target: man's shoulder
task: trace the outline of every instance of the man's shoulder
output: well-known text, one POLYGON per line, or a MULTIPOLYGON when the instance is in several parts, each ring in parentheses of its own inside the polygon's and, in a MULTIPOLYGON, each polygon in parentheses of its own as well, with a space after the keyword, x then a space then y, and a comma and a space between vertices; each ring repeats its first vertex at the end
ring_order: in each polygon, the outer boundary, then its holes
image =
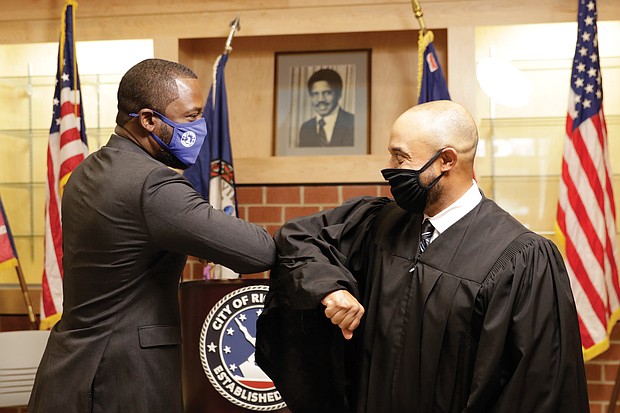
POLYGON ((354 118, 354 114, 347 111, 342 108, 340 108, 338 115, 339 118, 352 121, 354 118))
POLYGON ((338 112, 338 117, 336 118, 336 122, 343 123, 350 123, 352 124, 355 118, 355 115, 341 108, 338 112))
POLYGON ((316 119, 317 118, 313 117, 303 122, 301 128, 314 128, 316 124, 316 119))

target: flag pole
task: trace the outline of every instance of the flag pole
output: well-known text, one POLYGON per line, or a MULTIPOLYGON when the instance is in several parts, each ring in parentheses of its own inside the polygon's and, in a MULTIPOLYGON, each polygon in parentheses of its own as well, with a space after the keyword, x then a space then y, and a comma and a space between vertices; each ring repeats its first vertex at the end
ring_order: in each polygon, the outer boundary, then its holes
POLYGON ((425 50, 429 44, 433 42, 434 38, 433 31, 427 30, 421 6, 419 0, 411 0, 411 2, 414 14, 418 22, 420 28, 418 38, 418 66, 417 89, 417 96, 419 101, 421 89, 423 73, 424 55, 425 50))
POLYGON ((17 266, 15 267, 18 278, 20 285, 21 291, 26 305, 31 326, 33 330, 37 330, 36 323, 36 319, 30 295, 23 273, 19 260, 17 260, 17 266))
POLYGON ((421 6, 419 2, 419 0, 411 0, 413 11, 422 32, 422 34, 425 34, 427 30, 426 27, 421 6))
POLYGON ((238 15, 230 24, 231 30, 228 36, 225 46, 224 54, 229 54, 233 50, 231 46, 233 38, 234 35, 237 30, 241 30, 240 23, 240 19, 238 15))
POLYGON ((620 382, 620 368, 619 366, 613 389, 610 398, 609 408, 608 413, 614 413, 616 408, 616 405, 618 397, 620 382))

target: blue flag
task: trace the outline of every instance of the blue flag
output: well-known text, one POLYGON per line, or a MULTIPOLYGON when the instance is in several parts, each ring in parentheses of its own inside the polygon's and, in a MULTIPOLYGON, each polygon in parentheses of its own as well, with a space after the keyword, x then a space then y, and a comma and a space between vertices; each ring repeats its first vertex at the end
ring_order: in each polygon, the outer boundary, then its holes
MULTIPOLYGON (((228 54, 222 54, 215 60, 213 82, 204 109, 203 115, 207 122, 208 134, 195 164, 185 170, 184 175, 213 207, 225 211, 228 215, 237 216, 237 203, 231 145, 230 141, 227 99, 225 84, 224 70, 228 59, 228 54)), ((219 265, 207 265, 204 270, 204 278, 226 279, 239 278, 238 274, 227 268, 219 265)))
POLYGON ((229 215, 237 216, 237 206, 232 155, 230 140, 227 100, 224 71, 229 54, 221 54, 216 60, 214 67, 214 79, 204 109, 204 115, 208 128, 208 135, 195 164, 188 168, 184 173, 185 177, 191 182, 199 193, 216 208, 223 210, 229 215))
POLYGON ((418 43, 418 83, 419 93, 418 104, 438 100, 451 100, 447 86, 433 43, 434 38, 433 34, 430 30, 425 33, 420 32, 418 43))

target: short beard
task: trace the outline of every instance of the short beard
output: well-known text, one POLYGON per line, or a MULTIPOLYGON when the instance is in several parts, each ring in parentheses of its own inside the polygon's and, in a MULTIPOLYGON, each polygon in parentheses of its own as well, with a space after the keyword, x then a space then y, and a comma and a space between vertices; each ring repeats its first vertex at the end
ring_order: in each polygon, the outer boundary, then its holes
MULTIPOLYGON (((155 158, 171 168, 184 170, 188 167, 180 161, 171 153, 166 149, 159 146, 158 156, 155 158)), ((172 132, 170 129, 169 125, 162 122, 162 129, 161 127, 160 132, 159 139, 168 144, 170 144, 172 137, 172 132)))
MULTIPOLYGON (((426 206, 434 204, 441 198, 443 190, 443 186, 441 182, 441 178, 439 178, 439 179, 432 188, 429 189, 427 197, 427 201, 426 206)), ((429 181, 429 184, 433 182, 440 175, 435 175, 432 180, 429 181)))

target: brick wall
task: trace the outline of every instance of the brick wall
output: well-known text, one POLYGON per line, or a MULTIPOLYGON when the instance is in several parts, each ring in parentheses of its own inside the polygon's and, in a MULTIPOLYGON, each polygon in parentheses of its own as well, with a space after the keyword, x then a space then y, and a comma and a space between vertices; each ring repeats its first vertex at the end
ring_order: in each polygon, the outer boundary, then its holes
MULTIPOLYGON (((333 207, 352 197, 362 195, 389 196, 389 188, 383 185, 319 185, 293 186, 240 186, 237 191, 240 217, 261 225, 273 235, 284 221, 294 217, 305 215, 333 207)), ((616 329, 612 334, 611 347, 607 352, 586 364, 591 413, 608 413, 609 403, 620 361, 620 330, 616 329)), ((27 315, 0 315, 0 331, 5 331, 29 328, 27 315)), ((203 275, 203 266, 197 259, 189 257, 183 276, 183 280, 201 279, 203 275)), ((25 408, 0 408, 0 413, 26 413, 25 408)), ((244 274, 243 278, 268 278, 268 272, 256 274, 244 274)), ((619 407, 616 412, 620 413, 619 407)))
MULTIPOLYGON (((346 200, 356 196, 368 195, 373 196, 389 196, 389 187, 385 185, 376 185, 309 185, 303 186, 293 185, 271 186, 242 186, 237 188, 237 194, 240 217, 246 220, 260 225, 273 235, 284 222, 295 217, 307 215, 337 206, 346 200)), ((184 280, 203 279, 203 265, 197 259, 190 257, 184 273, 184 280)), ((256 274, 244 274, 243 278, 268 278, 268 272, 256 274)))

